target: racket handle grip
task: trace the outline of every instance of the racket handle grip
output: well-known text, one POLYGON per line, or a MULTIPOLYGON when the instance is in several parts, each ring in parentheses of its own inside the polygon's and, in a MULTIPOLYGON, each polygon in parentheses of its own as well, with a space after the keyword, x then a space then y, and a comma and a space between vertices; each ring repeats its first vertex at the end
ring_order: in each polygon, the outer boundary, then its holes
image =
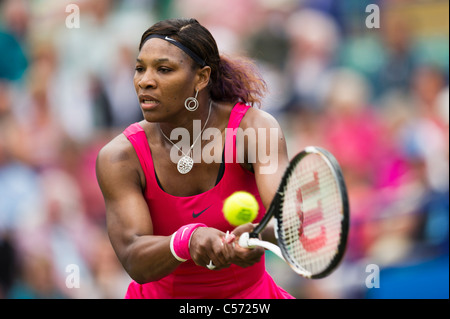
POLYGON ((251 238, 249 233, 247 232, 241 235, 239 239, 239 246, 243 247, 244 248, 254 248, 255 246, 254 242, 254 238, 251 238))
POLYGON ((239 243, 238 241, 239 246, 243 247, 244 248, 249 248, 249 241, 250 237, 248 232, 241 234, 240 238, 239 239, 239 243))
POLYGON ((242 247, 251 249, 257 246, 259 246, 271 251, 272 252, 282 259, 285 260, 281 252, 280 248, 276 245, 269 242, 260 240, 256 238, 251 238, 249 233, 244 233, 240 236, 238 244, 242 247))

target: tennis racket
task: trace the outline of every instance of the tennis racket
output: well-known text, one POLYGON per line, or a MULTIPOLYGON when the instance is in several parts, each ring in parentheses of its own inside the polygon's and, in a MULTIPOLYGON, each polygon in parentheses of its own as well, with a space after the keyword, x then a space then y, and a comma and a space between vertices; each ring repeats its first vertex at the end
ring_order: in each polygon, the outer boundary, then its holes
POLYGON ((287 262, 290 267, 298 274, 311 279, 323 278, 328 275, 336 268, 344 256, 349 228, 349 207, 346 188, 339 164, 332 154, 322 148, 310 146, 306 148, 292 159, 285 172, 276 194, 264 217, 252 233, 245 233, 240 236, 239 245, 248 248, 259 246, 266 248, 287 262), (278 246, 269 242, 259 240, 258 236, 267 225, 273 216, 276 220, 275 233, 278 242, 278 246))

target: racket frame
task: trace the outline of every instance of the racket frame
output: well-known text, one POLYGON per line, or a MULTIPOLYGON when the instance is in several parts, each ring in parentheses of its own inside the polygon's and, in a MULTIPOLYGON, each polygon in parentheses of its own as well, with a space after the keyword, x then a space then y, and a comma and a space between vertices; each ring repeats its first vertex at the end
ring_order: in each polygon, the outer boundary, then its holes
POLYGON ((274 252, 276 255, 285 260, 288 265, 297 273, 307 278, 316 279, 322 278, 328 276, 339 264, 342 260, 345 253, 349 229, 349 205, 347 191, 342 172, 338 163, 334 156, 329 152, 322 148, 314 146, 308 146, 294 157, 291 161, 284 174, 281 182, 268 210, 261 221, 248 236, 250 238, 243 237, 242 244, 247 241, 247 247, 256 246, 261 246, 274 252), (282 224, 282 207, 285 191, 289 178, 299 161, 309 154, 316 154, 322 157, 330 168, 338 185, 339 194, 342 202, 342 209, 341 232, 340 241, 337 248, 337 253, 330 262, 326 269, 316 274, 312 274, 308 271, 304 269, 293 260, 288 252, 282 240, 282 227, 277 227, 282 224), (262 241, 258 239, 259 235, 275 215, 276 221, 275 234, 278 242, 278 246, 271 243, 262 241))

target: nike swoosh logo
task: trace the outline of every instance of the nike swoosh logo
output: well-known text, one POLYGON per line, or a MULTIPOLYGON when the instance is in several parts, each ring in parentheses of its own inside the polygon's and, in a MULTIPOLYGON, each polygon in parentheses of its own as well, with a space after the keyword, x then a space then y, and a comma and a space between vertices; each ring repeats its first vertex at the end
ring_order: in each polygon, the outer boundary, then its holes
POLYGON ((177 41, 173 39, 167 36, 166 35, 165 40, 166 40, 174 42, 175 42, 177 41))
POLYGON ((205 209, 196 214, 194 211, 192 215, 193 218, 197 218, 198 217, 202 214, 208 209, 212 206, 210 206, 205 209))

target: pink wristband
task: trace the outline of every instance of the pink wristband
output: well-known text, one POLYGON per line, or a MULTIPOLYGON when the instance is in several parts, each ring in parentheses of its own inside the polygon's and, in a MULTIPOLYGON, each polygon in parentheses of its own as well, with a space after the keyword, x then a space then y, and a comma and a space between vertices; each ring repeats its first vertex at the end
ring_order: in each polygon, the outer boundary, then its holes
POLYGON ((184 262, 191 259, 190 252, 189 253, 190 240, 193 233, 197 228, 202 227, 207 227, 205 224, 197 223, 195 224, 191 224, 185 225, 181 227, 172 235, 170 243, 170 249, 174 257, 178 260, 184 262))

